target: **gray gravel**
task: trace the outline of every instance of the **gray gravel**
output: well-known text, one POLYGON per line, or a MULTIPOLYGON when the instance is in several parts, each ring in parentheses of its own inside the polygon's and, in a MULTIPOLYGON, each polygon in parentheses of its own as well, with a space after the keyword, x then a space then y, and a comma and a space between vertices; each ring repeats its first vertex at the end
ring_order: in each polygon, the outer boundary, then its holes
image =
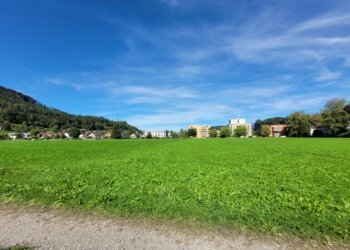
POLYGON ((96 215, 80 213, 75 213, 65 210, 44 210, 41 208, 21 208, 5 205, 0 205, 0 247, 10 247, 18 244, 33 246, 37 249, 284 249, 317 248, 320 246, 305 243, 299 240, 286 240, 256 237, 235 233, 225 231, 182 228, 177 225, 169 223, 160 223, 141 220, 124 220, 116 218, 109 218, 96 215))

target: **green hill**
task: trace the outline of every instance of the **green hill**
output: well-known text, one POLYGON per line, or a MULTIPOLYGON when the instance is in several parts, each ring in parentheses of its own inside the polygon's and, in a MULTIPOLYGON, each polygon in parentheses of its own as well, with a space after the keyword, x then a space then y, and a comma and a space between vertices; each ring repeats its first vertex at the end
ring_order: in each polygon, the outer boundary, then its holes
MULTIPOLYGON (((113 126, 114 121, 101 117, 91 116, 73 115, 54 108, 50 108, 40 103, 31 97, 10 89, 0 86, 0 123, 7 121, 14 124, 21 124, 25 123, 29 126, 36 126, 48 128, 55 128, 60 130, 69 128, 70 127, 75 127, 90 130, 101 130, 113 126)), ((138 129, 124 121, 120 121, 120 127, 124 130, 133 129, 138 131, 138 129)))

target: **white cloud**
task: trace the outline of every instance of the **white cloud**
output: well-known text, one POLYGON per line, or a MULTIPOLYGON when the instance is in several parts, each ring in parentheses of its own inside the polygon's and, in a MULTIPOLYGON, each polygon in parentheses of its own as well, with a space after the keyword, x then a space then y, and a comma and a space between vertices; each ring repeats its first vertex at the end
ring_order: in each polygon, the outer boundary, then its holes
POLYGON ((322 71, 321 71, 319 76, 315 78, 315 81, 320 81, 318 82, 325 81, 334 80, 338 78, 341 74, 341 72, 332 72, 327 69, 328 68, 323 68, 322 71))
POLYGON ((298 25, 291 30, 291 31, 296 32, 309 31, 307 30, 316 29, 327 28, 327 27, 343 25, 348 26, 350 22, 350 16, 349 14, 345 14, 339 15, 339 13, 331 13, 333 14, 329 15, 304 22, 298 25))

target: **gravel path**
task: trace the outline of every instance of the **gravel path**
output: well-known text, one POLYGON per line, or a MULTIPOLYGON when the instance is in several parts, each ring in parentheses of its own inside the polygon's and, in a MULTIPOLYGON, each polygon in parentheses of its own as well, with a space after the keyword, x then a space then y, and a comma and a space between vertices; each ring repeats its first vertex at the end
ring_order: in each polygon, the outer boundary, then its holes
POLYGON ((33 246, 37 249, 295 249, 324 248, 324 246, 311 245, 301 241, 295 240, 287 242, 280 239, 265 239, 239 234, 233 234, 228 232, 224 232, 182 228, 176 225, 170 223, 164 224, 153 222, 117 219, 88 214, 79 214, 64 210, 46 210, 30 208, 21 208, 5 205, 0 205, 0 248, 7 248, 15 245, 21 244, 33 246))

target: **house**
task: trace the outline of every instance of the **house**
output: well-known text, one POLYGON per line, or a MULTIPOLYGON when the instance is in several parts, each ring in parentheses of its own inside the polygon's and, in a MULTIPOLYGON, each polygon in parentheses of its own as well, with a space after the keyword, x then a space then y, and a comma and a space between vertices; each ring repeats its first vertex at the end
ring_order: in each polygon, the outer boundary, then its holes
POLYGON ((232 135, 234 135, 234 131, 237 127, 242 126, 246 127, 247 131, 247 136, 252 136, 253 134, 252 126, 251 123, 246 123, 245 119, 240 118, 237 118, 229 120, 229 122, 228 126, 231 130, 232 131, 232 135))
MULTIPOLYGON (((274 124, 272 125, 268 125, 270 130, 269 138, 270 137, 280 137, 285 135, 286 133, 286 127, 289 125, 283 124, 274 124)), ((263 126, 262 124, 261 128, 263 126)))
POLYGON ((0 126, 0 130, 3 130, 4 127, 1 123, 0 126))
POLYGON ((310 135, 313 136, 315 131, 318 130, 316 131, 321 131, 324 137, 325 136, 331 136, 333 133, 333 131, 329 128, 323 126, 319 126, 315 128, 311 128, 310 131, 310 135))
POLYGON ((85 134, 81 134, 80 133, 79 138, 84 140, 89 138, 88 135, 85 134))
POLYGON ((101 134, 94 132, 89 135, 88 136, 89 138, 96 139, 101 139, 102 135, 101 137, 101 134))
POLYGON ((193 128, 191 129, 196 129, 197 133, 196 139, 197 138, 207 138, 209 137, 209 133, 211 128, 211 126, 207 125, 192 125, 187 127, 189 128, 187 129, 193 128))
POLYGON ((135 133, 134 133, 130 135, 131 140, 132 139, 136 139, 137 137, 135 133))
POLYGON ((32 139, 32 137, 30 133, 22 133, 21 135, 23 139, 32 139))
POLYGON ((112 134, 112 133, 113 132, 109 131, 107 132, 104 134, 103 134, 102 138, 109 139, 111 138, 112 134))
POLYGON ((11 140, 15 140, 17 138, 17 134, 15 133, 9 133, 8 136, 11 140))
MULTIPOLYGON (((147 135, 149 132, 152 136, 153 139, 154 137, 161 138, 165 138, 170 137, 170 134, 168 130, 164 130, 166 131, 154 131, 144 132, 143 136, 141 137, 147 137, 147 135)), ((131 136, 130 137, 131 139, 131 136)))

